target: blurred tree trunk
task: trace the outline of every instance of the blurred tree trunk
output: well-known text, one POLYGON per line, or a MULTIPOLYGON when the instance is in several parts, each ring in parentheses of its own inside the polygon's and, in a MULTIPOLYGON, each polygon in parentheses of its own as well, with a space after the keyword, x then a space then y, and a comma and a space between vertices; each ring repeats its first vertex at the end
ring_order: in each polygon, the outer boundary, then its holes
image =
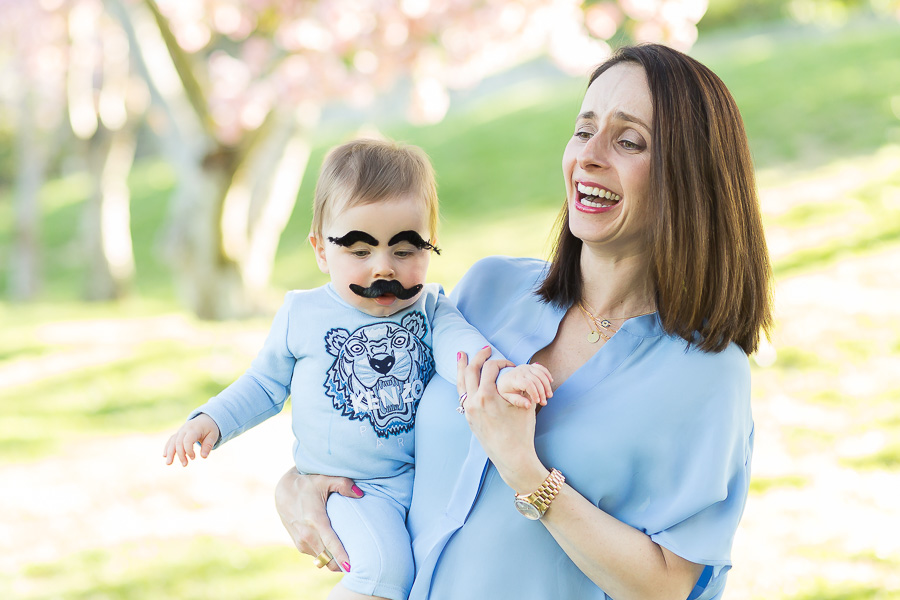
POLYGON ((29 87, 20 89, 16 135, 17 170, 13 196, 14 226, 9 268, 8 295, 12 300, 25 301, 33 299, 40 289, 40 217, 39 192, 44 181, 47 158, 40 139, 41 135, 31 103, 29 87))
POLYGON ((88 273, 85 295, 88 300, 102 301, 123 298, 130 290, 135 273, 130 227, 130 192, 126 183, 134 158, 136 142, 134 131, 130 128, 110 130, 101 125, 88 143, 87 159, 92 181, 93 192, 84 206, 83 240, 88 262, 88 273))
POLYGON ((270 110, 263 124, 233 144, 224 143, 217 137, 208 105, 189 56, 178 45, 168 23, 152 0, 142 5, 130 5, 128 10, 116 9, 134 48, 139 49, 139 67, 148 83, 152 102, 165 114, 166 125, 158 132, 164 154, 176 170, 177 186, 170 203, 162 249, 173 269, 176 287, 183 302, 201 318, 220 319, 249 314, 260 308, 271 274, 277 246, 295 204, 309 156, 306 128, 300 125, 296 110, 270 110), (161 37, 150 36, 147 25, 152 21, 161 37), (172 74, 177 76, 180 86, 171 86, 172 74))
POLYGON ((292 212, 309 156, 309 148, 302 128, 293 123, 290 115, 280 117, 273 114, 269 125, 259 132, 252 147, 240 150, 220 146, 197 161, 177 164, 178 184, 171 202, 165 240, 165 250, 174 271, 178 289, 184 301, 201 318, 220 319, 249 314, 261 308, 270 278, 278 243, 292 212))
POLYGON ((118 25, 103 13, 100 5, 78 4, 69 12, 69 30, 71 57, 66 79, 69 119, 73 132, 86 143, 85 162, 92 181, 92 191, 85 204, 83 213, 82 242, 88 268, 85 296, 88 300, 111 300, 123 297, 129 290, 134 278, 134 263, 130 222, 130 194, 127 181, 134 160, 136 141, 136 122, 146 105, 131 85, 129 39, 118 25))

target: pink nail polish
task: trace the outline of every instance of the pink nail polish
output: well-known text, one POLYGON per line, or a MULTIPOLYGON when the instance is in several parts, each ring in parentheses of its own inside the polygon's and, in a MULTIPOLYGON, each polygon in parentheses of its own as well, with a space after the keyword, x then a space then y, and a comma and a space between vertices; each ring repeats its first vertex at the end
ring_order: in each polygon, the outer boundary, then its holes
POLYGON ((482 350, 486 349, 490 347, 491 346, 487 345, 483 347, 482 350))
POLYGON ((351 489, 357 496, 362 497, 364 494, 362 490, 356 485, 354 484, 351 489))
POLYGON ((458 352, 457 355, 457 360, 458 362, 461 358, 462 353, 460 352, 458 352))
POLYGON ((342 563, 341 564, 345 572, 350 572, 351 570, 351 565, 347 562, 346 561, 342 563))

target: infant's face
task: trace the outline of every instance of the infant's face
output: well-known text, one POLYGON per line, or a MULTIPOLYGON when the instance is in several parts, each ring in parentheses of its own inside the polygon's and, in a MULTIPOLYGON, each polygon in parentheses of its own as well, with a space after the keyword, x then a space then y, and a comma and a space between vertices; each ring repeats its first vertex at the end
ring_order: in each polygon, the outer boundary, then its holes
POLYGON ((324 225, 322 239, 311 238, 320 270, 329 274, 335 290, 346 303, 372 316, 389 316, 413 304, 422 292, 420 286, 424 284, 431 253, 430 244, 429 214, 423 200, 413 196, 401 196, 393 199, 355 205, 343 209, 324 225), (396 281, 413 295, 404 299, 392 293, 385 293, 372 298, 359 295, 360 288, 368 288, 377 280, 396 281))

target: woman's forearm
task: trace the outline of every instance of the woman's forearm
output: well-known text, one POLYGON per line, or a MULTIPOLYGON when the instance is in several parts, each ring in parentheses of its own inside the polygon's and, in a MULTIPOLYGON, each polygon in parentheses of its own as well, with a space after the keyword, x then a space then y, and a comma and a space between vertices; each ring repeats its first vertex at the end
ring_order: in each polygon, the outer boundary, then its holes
POLYGON ((701 574, 703 566, 687 561, 652 541, 650 537, 602 511, 565 483, 541 520, 551 534, 580 570, 611 597, 617 600, 647 600, 652 599, 685 600, 701 574))
MULTIPOLYGON (((601 510, 565 483, 542 518, 544 525, 579 569, 607 594, 617 600, 685 600, 701 574, 702 566, 689 562, 655 543, 646 535, 601 510)), ((520 409, 512 406, 498 396, 494 383, 500 367, 495 360, 486 362, 487 353, 477 353, 469 366, 464 354, 458 369, 458 390, 466 390, 465 415, 472 430, 502 478, 517 493, 529 494, 537 489, 550 472, 537 455, 534 444, 535 409, 520 409)))

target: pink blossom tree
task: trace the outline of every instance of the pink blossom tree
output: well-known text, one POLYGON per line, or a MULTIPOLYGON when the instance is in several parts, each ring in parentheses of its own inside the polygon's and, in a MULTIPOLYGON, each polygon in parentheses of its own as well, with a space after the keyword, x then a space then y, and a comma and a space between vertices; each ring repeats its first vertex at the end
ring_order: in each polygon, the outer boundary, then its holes
POLYGON ((364 105, 405 77, 412 83, 407 115, 415 123, 437 122, 445 115, 449 104, 448 89, 471 86, 488 75, 545 52, 565 69, 582 72, 609 52, 605 40, 631 21, 646 24, 636 31, 644 39, 670 40, 684 47, 693 41, 694 26, 705 10, 705 0, 626 0, 594 3, 584 8, 578 0, 245 0, 131 0, 128 12, 156 99, 163 101, 169 120, 163 133, 168 156, 178 173, 178 186, 171 203, 166 245, 183 298, 203 318, 222 318, 254 309, 268 283, 279 239, 292 211, 310 152, 310 135, 325 104, 337 100, 364 105), (159 34, 149 34, 149 20, 154 21, 159 34))
MULTIPOLYGON (((223 318, 252 311, 260 301, 269 281, 278 242, 292 212, 310 153, 310 139, 322 108, 335 100, 363 106, 401 81, 409 83, 408 119, 416 123, 433 123, 444 117, 449 105, 448 89, 466 87, 515 64, 546 53, 565 70, 583 73, 610 51, 605 41, 624 28, 637 39, 664 40, 684 48, 692 43, 707 0, 622 0, 585 3, 578 0, 0 0, 0 6, 11 6, 30 14, 40 12, 64 31, 62 38, 28 41, 36 48, 19 52, 25 62, 56 47, 63 70, 53 80, 66 101, 72 130, 88 143, 89 167, 95 172, 100 195, 93 209, 98 224, 118 214, 119 251, 107 256, 111 272, 128 273, 127 197, 122 211, 123 182, 133 156, 133 126, 144 113, 143 92, 133 93, 135 72, 140 74, 151 104, 147 120, 159 137, 161 151, 176 170, 177 186, 171 199, 163 242, 183 301, 202 318, 223 318)), ((22 197, 35 197, 34 190, 25 190, 22 197)), ((22 65, 23 78, 33 70, 22 65)))

